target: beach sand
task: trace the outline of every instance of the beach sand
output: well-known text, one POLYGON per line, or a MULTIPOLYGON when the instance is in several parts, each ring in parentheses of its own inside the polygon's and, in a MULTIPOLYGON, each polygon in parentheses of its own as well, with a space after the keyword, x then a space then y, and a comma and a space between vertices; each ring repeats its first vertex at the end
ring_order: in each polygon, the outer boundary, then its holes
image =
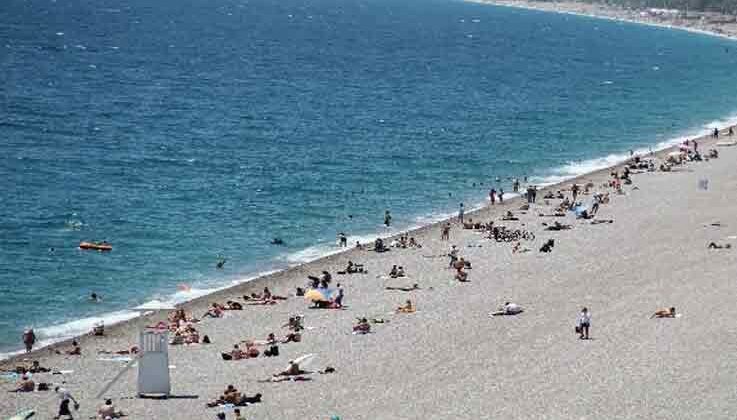
POLYGON ((683 13, 671 14, 654 14, 649 11, 659 9, 641 8, 624 8, 616 5, 599 2, 585 2, 566 0, 542 1, 530 0, 467 0, 475 3, 490 4, 499 6, 514 7, 551 12, 581 15, 599 18, 631 22, 689 31, 733 39, 737 39, 737 20, 734 16, 716 13, 700 13, 692 10, 688 12, 688 18, 684 18, 683 13))
MULTIPOLYGON (((613 219, 615 223, 593 225, 570 214, 563 218, 537 217, 539 212, 551 213, 538 192, 538 202, 525 215, 519 214, 520 199, 465 215, 479 221, 493 220, 510 227, 521 226, 536 233, 535 241, 523 243, 533 251, 513 255, 510 243, 496 243, 454 223, 450 241, 441 241, 438 223, 412 232, 423 249, 395 249, 386 253, 352 250, 229 289, 183 305, 187 312, 201 317, 210 302, 232 299, 268 285, 274 293, 291 295, 287 301, 271 306, 248 306, 221 319, 206 319, 196 325, 201 335, 210 335, 213 345, 169 346, 173 395, 178 398, 155 400, 136 398, 137 367, 130 370, 105 394, 132 419, 214 419, 219 409, 205 407, 206 402, 220 395, 229 383, 249 395, 261 393, 265 402, 241 409, 248 419, 329 419, 332 414, 345 419, 510 418, 560 419, 607 418, 617 419, 734 418, 737 413, 737 361, 729 354, 737 343, 734 274, 737 267, 737 250, 708 250, 709 241, 737 245, 737 148, 722 147, 720 159, 684 165, 669 173, 633 174, 634 185, 624 186, 625 195, 611 194, 611 203, 601 206, 597 219, 613 219), (294 294, 294 287, 306 284, 306 275, 342 269, 349 259, 364 264, 370 273, 333 277, 346 288, 345 310, 316 310, 294 294), (224 362, 219 355, 241 339, 264 339, 271 331, 282 337, 287 331, 280 326, 294 314, 304 314, 306 328, 302 342, 280 345, 281 356, 224 362), (311 382, 258 383, 285 368, 289 359, 315 352, 312 370, 333 366, 336 374, 310 374, 311 382), (469 283, 456 282, 444 256, 453 243, 472 264, 469 283), (591 340, 579 340, 573 330, 580 307, 588 306, 593 314, 591 340), (356 317, 389 319, 374 326, 372 334, 357 336, 350 332, 356 317), (489 317, 489 313, 508 300, 524 305, 526 312, 514 317, 489 317), (674 305, 683 316, 675 319, 648 319, 653 310, 674 305), (555 220, 574 225, 571 231, 545 232, 541 223, 555 220), (394 263, 406 267, 407 280, 386 280, 386 274, 394 263), (419 308, 415 314, 393 314, 393 309, 410 298, 419 308), (383 289, 388 285, 408 285, 418 282, 423 289, 407 293, 383 289), (511 209, 521 217, 519 222, 498 222, 501 213, 511 209), (544 240, 555 238, 553 253, 537 252, 544 240), (698 189, 700 179, 709 179, 709 190, 698 189)), ((82 337, 82 357, 53 355, 64 343, 1 363, 6 370, 33 358, 43 366, 75 372, 63 375, 36 374, 35 381, 61 383, 82 403, 78 418, 92 417, 102 403, 94 395, 124 367, 123 363, 98 360, 97 350, 122 350, 136 344, 139 327, 154 320, 138 319, 109 328, 107 337, 82 337)), ((14 382, 0 382, 0 419, 29 407, 38 410, 37 419, 50 419, 59 405, 54 392, 8 393, 14 382)), ((598 187, 609 178, 609 169, 579 177, 576 183, 592 182, 598 187)), ((700 141, 700 151, 710 147, 706 139, 700 141)), ((573 181, 550 188, 567 188, 573 181)))

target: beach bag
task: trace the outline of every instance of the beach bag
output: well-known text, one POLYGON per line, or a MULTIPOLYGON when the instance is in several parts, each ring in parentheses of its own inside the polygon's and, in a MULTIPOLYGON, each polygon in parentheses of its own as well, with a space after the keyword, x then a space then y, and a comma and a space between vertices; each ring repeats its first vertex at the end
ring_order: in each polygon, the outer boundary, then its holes
POLYGON ((579 326, 575 326, 575 333, 580 334, 581 332, 581 327, 579 326))
POLYGON ((42 382, 38 384, 37 389, 39 391, 48 391, 50 388, 48 383, 47 383, 42 382))
POLYGON ((232 355, 227 353, 221 353, 222 359, 228 361, 233 359, 232 355))

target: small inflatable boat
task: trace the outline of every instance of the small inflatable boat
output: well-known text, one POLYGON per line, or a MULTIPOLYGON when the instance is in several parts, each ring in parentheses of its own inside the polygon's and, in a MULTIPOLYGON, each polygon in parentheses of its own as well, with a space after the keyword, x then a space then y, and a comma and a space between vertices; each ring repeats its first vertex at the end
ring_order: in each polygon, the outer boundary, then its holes
POLYGON ((82 242, 79 244, 79 248, 85 250, 112 251, 112 245, 106 242, 96 243, 98 242, 82 242))

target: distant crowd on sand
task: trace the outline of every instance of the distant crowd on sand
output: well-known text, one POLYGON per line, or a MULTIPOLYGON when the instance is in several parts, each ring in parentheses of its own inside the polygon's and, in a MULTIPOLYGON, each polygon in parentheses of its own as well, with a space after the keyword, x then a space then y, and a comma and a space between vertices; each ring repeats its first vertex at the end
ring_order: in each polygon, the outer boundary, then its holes
MULTIPOLYGON (((502 245, 509 243, 511 254, 520 255, 531 251, 526 245, 536 240, 535 234, 529 227, 538 219, 543 234, 552 235, 560 231, 573 229, 575 225, 547 220, 569 216, 578 222, 576 228, 585 225, 612 224, 615 220, 598 218, 600 208, 609 204, 613 197, 625 195, 625 185, 635 189, 632 175, 645 172, 669 172, 680 165, 718 158, 718 152, 712 148, 702 155, 697 141, 687 141, 660 163, 655 156, 633 156, 619 169, 612 169, 608 181, 599 185, 590 182, 574 183, 561 190, 546 190, 539 205, 537 186, 526 186, 523 203, 518 208, 506 210, 498 219, 479 221, 466 216, 464 204, 460 202, 457 219, 439 224, 440 241, 451 242, 454 228, 477 232, 481 238, 502 245)), ((356 244, 361 252, 389 253, 385 274, 375 276, 392 281, 412 279, 409 284, 384 286, 384 293, 411 292, 411 299, 401 298, 391 316, 357 314, 353 325, 345 325, 345 331, 358 336, 371 336, 394 316, 409 316, 418 312, 422 302, 422 293, 433 293, 433 287, 424 287, 400 263, 403 253, 424 248, 413 236, 403 234, 391 239, 376 239, 372 247, 356 244)), ((261 292, 248 294, 222 302, 211 302, 209 308, 198 317, 181 309, 173 310, 164 321, 148 326, 149 330, 167 332, 172 346, 212 345, 221 338, 199 332, 210 322, 244 312, 247 308, 277 305, 290 299, 288 295, 276 295, 266 286, 261 292)), ((299 348, 306 338, 305 315, 295 313, 276 331, 264 331, 261 339, 250 337, 226 344, 230 350, 218 352, 222 363, 234 363, 242 360, 281 357, 283 352, 280 346, 290 345, 299 348)), ((304 284, 295 286, 294 297, 304 298, 308 309, 335 311, 348 310, 346 288, 325 270, 315 275, 307 275, 304 284)), ((79 410, 79 404, 69 391, 57 384, 46 382, 36 383, 34 375, 59 373, 57 369, 40 365, 37 360, 28 365, 24 364, 5 374, 18 375, 14 392, 39 392, 55 390, 58 395, 58 418, 73 418, 71 407, 79 410)), ((435 265, 438 271, 448 270, 447 278, 460 285, 471 281, 472 262, 458 245, 450 244, 443 253, 422 256, 448 260, 435 265)), ((313 357, 306 355, 288 360, 286 368, 258 382, 269 383, 311 381, 319 376, 338 373, 331 365, 313 372, 307 368, 313 357)), ((244 419, 240 409, 262 402, 265 397, 261 392, 248 396, 229 383, 221 393, 206 403, 207 407, 218 409, 217 418, 226 419, 224 408, 235 407, 233 419, 244 419)), ((582 340, 590 340, 592 326, 592 311, 583 306, 574 319, 574 332, 582 340)), ((488 316, 494 317, 521 316, 530 310, 515 302, 507 300, 488 316)), ((336 272, 340 277, 365 276, 368 272, 363 263, 349 260, 344 269, 336 272)), ((120 417, 124 415, 108 398, 100 406, 96 417, 102 420, 120 417)), ((104 350, 99 354, 137 357, 141 351, 132 343, 128 348, 104 350)), ((75 339, 67 350, 57 349, 56 353, 70 357, 80 357, 84 351, 75 339)), ((27 329, 22 338, 26 351, 31 352, 38 339, 33 329, 27 329)), ((489 205, 504 204, 504 191, 500 188, 489 191, 489 205)), ((553 252, 558 237, 544 238, 538 252, 545 254, 553 252)), ((677 318, 675 307, 655 311, 649 318, 677 318)), ((338 246, 347 247, 347 236, 342 231, 338 236, 338 246)), ((707 244, 709 249, 728 249, 732 246, 713 243, 707 244)), ((384 224, 388 227, 393 219, 388 209, 384 214, 384 224)), ((521 186, 516 178, 512 184, 512 190, 519 193, 521 186)), ((104 335, 104 330, 96 330, 95 335, 104 335)), ((727 136, 734 135, 730 127, 727 136)))

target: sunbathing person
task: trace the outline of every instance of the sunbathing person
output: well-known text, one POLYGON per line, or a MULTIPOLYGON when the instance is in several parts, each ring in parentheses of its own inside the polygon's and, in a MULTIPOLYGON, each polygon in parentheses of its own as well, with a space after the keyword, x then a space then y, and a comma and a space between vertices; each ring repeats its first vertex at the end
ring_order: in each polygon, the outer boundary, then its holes
POLYGON ((11 392, 33 392, 35 389, 35 383, 27 374, 23 374, 16 388, 11 392))
POLYGON ((570 225, 565 225, 560 223, 556 221, 554 224, 549 226, 545 228, 545 230, 550 231, 555 231, 568 230, 572 228, 572 226, 570 225))
POLYGON ((522 248, 521 242, 516 242, 512 249, 512 252, 515 253, 523 253, 528 252, 531 250, 529 248, 523 247, 522 248))
POLYGON ((392 290, 403 291, 408 292, 421 289, 420 288, 419 286, 416 282, 412 287, 398 287, 388 286, 384 288, 387 290, 392 290))
POLYGON ((458 270, 457 271, 455 277, 456 280, 460 282, 468 282, 468 273, 463 270, 464 269, 460 269, 458 270))
POLYGON ((81 348, 79 344, 76 340, 72 340, 72 348, 63 352, 62 352, 58 350, 55 351, 56 354, 63 354, 75 356, 80 356, 81 354, 81 348))
POLYGON ((360 273, 364 273, 364 266, 361 264, 356 264, 349 260, 345 270, 343 271, 338 271, 337 274, 349 274, 360 273))
POLYGON ((715 243, 716 242, 712 242, 708 244, 708 249, 729 249, 731 248, 731 244, 727 244, 723 245, 715 243))
POLYGON ((501 219, 504 221, 518 221, 519 219, 519 218, 514 216, 514 215, 511 211, 507 211, 507 212, 503 218, 501 219))
POLYGON ((311 373, 307 371, 300 369, 299 364, 293 361, 289 361, 289 366, 286 370, 278 373, 274 375, 274 377, 285 376, 283 377, 296 376, 311 373))
POLYGON ((404 305, 398 307, 395 312, 398 313, 412 313, 416 312, 416 309, 411 300, 407 300, 404 305))
POLYGON ((203 318, 207 317, 218 318, 222 317, 223 313, 224 307, 215 302, 213 302, 208 310, 203 316, 203 318))
POLYGON ((553 249, 555 244, 554 239, 549 239, 546 243, 545 242, 541 248, 540 247, 540 252, 547 253, 552 252, 552 248, 553 249))
POLYGON ((119 355, 125 355, 138 354, 139 350, 137 346, 133 346, 128 350, 112 351, 100 350, 99 349, 98 354, 119 355))
POLYGON ((497 311, 490 314, 493 316, 497 316, 516 315, 523 312, 525 310, 519 305, 511 302, 507 302, 497 311))
POLYGON ((117 411, 114 406, 111 399, 106 399, 104 404, 98 409, 97 414, 97 419, 104 420, 110 418, 119 418, 124 416, 124 413, 121 411, 117 411))
POLYGON ((657 311, 650 317, 651 319, 656 318, 675 318, 676 316, 676 307, 672 307, 668 309, 661 309, 657 311))
POLYGON ((358 320, 357 324, 353 326, 353 332, 357 334, 366 334, 370 333, 371 327, 367 319, 368 318, 362 318, 358 320))
POLYGON ((30 367, 26 369, 24 369, 25 372, 32 373, 46 373, 51 372, 51 369, 43 367, 41 367, 39 361, 35 360, 36 361, 33 361, 30 367))
POLYGON ((238 302, 232 301, 228 300, 230 301, 227 301, 225 306, 225 310, 242 310, 243 308, 243 306, 238 302))
POLYGON ((598 219, 596 220, 591 221, 592 226, 593 225, 600 224, 607 224, 612 223, 615 221, 612 219, 598 219))

